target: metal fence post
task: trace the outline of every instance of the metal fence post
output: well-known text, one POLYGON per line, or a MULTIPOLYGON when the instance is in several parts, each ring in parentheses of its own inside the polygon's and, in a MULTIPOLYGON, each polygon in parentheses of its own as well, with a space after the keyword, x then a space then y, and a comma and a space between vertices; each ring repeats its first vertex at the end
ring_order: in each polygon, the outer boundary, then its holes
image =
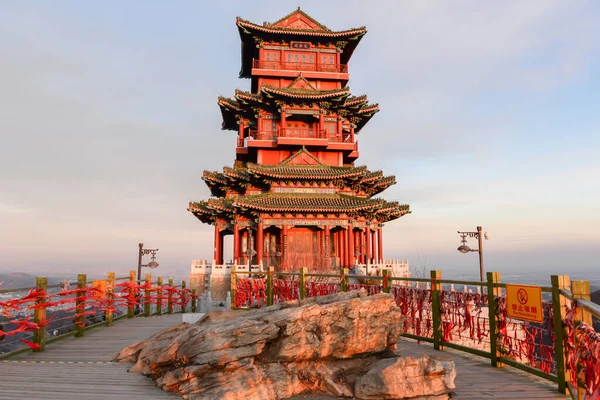
POLYGON ((105 296, 107 303, 107 309, 105 313, 106 326, 111 326, 113 322, 114 295, 115 276, 115 272, 109 272, 107 279, 107 286, 105 296))
MULTIPOLYGON (((86 293, 85 289, 87 285, 87 274, 78 274, 78 289, 76 293, 76 300, 75 313, 80 314, 85 312, 85 300, 84 298, 86 293)), ((85 325, 85 316, 79 316, 75 318, 75 337, 79 337, 83 336, 84 329, 85 325)))
POLYGON ((267 273, 267 283, 266 281, 267 288, 267 304, 268 306, 273 305, 274 301, 274 298, 273 293, 274 295, 273 285, 274 271, 274 267, 269 267, 267 273))
POLYGON ((501 288, 495 286, 495 284, 500 283, 500 273, 496 272, 489 272, 486 274, 487 278, 488 305, 490 336, 491 365, 495 367, 502 367, 505 365, 497 359, 501 356, 498 344, 499 328, 497 322, 497 308, 496 297, 501 297, 501 288))
POLYGON ((566 393, 566 369, 564 353, 564 340, 565 334, 564 319, 566 315, 566 306, 567 300, 560 293, 560 289, 569 289, 569 277, 565 275, 551 275, 552 293, 553 321, 555 332, 555 344, 554 348, 555 354, 557 372, 558 386, 559 393, 566 393))
POLYGON ((145 317, 149 317, 151 312, 151 305, 150 301, 151 295, 151 281, 152 277, 151 274, 146 274, 145 277, 144 299, 144 315, 145 317))
POLYGON ((434 348, 437 350, 443 350, 442 341, 441 305, 440 298, 441 283, 439 281, 442 277, 442 272, 438 270, 430 270, 431 284, 432 312, 433 328, 433 332, 434 348))
MULTIPOLYGON (((43 295, 36 300, 36 304, 39 306, 46 304, 47 294, 47 285, 48 279, 44 277, 36 277, 36 283, 37 289, 43 291, 43 295)), ((45 327, 40 327, 33 332, 33 343, 40 345, 39 349, 35 349, 32 351, 44 351, 45 345, 45 327)), ((46 319, 46 307, 40 307, 35 309, 34 314, 34 322, 38 324, 46 319)))

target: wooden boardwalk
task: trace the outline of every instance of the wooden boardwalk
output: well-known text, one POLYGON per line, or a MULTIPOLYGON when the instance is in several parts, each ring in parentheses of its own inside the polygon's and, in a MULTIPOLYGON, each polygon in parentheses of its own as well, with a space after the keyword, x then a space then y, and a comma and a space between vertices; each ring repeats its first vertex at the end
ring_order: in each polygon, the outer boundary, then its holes
POLYGON ((456 364, 457 376, 455 381, 456 389, 452 399, 501 399, 506 400, 529 399, 570 399, 570 397, 558 393, 556 384, 511 367, 499 368, 491 367, 489 359, 484 358, 451 349, 446 349, 442 352, 434 350, 431 344, 425 343, 419 344, 411 339, 401 339, 398 344, 401 354, 409 356, 449 354, 456 364))
POLYGON ((181 314, 147 318, 121 319, 110 328, 100 327, 85 332, 84 336, 80 338, 69 337, 47 345, 44 352, 23 354, 7 360, 0 360, 0 399, 36 399, 85 400, 122 399, 132 400, 153 399, 177 399, 181 397, 158 389, 150 378, 137 374, 131 374, 126 371, 132 364, 118 363, 110 363, 111 359, 119 350, 181 321, 181 314))
MULTIPOLYGON (((97 328, 86 332, 83 338, 70 337, 46 346, 46 351, 39 353, 26 353, 7 360, 0 360, 0 399, 56 399, 60 400, 101 399, 176 399, 180 397, 157 388, 152 380, 139 374, 127 374, 128 364, 110 362, 113 355, 123 348, 181 321, 181 315, 169 315, 160 317, 125 319, 119 320, 110 328, 97 328)), ((455 399, 566 399, 558 393, 554 384, 509 367, 499 369, 489 366, 489 360, 452 350, 445 350, 455 361, 457 371, 455 399)), ((413 341, 403 339, 398 343, 403 355, 440 354, 427 344, 418 344, 413 341)), ((297 396, 306 399, 317 397, 297 396)))

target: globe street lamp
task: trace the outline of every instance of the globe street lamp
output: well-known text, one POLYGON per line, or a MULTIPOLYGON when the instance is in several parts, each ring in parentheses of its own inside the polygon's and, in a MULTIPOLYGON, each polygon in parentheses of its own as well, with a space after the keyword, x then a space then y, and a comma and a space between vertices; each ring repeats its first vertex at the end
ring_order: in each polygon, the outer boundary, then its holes
POLYGON ((152 269, 157 268, 159 264, 156 260, 156 254, 159 249, 143 249, 144 243, 139 243, 138 261, 137 280, 141 282, 141 271, 142 267, 148 267, 152 269), (143 256, 150 254, 151 256, 151 261, 147 264, 142 264, 142 260, 143 256))
MULTIPOLYGON (((482 227, 478 226, 476 232, 464 232, 456 231, 461 237, 462 245, 457 248, 458 251, 464 254, 471 252, 479 252, 480 274, 480 278, 481 282, 484 282, 484 263, 483 259, 482 236, 482 227), (466 237, 475 238, 478 240, 479 249, 471 249, 467 244, 466 237)), ((483 236, 487 241, 489 237, 487 232, 483 236)))

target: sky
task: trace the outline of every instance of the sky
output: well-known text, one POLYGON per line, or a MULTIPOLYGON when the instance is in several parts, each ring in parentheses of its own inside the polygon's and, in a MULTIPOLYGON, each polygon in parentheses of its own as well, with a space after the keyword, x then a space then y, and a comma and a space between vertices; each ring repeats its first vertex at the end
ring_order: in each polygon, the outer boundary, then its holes
POLYGON ((201 177, 203 170, 218 170, 234 162, 235 132, 221 130, 221 115, 216 102, 219 95, 231 97, 236 88, 249 90, 250 80, 239 80, 240 43, 235 16, 259 23, 276 20, 299 7, 334 31, 366 25, 368 31, 350 60, 350 89, 354 95, 365 94, 382 109, 359 134, 360 164, 396 177, 398 183, 381 194, 385 199, 410 204, 413 213, 386 225, 384 232, 385 258, 408 259, 413 267, 443 270, 454 276, 478 276, 478 256, 455 251, 460 242, 457 231, 474 230, 480 224, 491 238, 483 243, 486 270, 507 273, 600 275, 600 112, 600 3, 591 1, 512 1, 498 2, 370 1, 113 1, 98 2, 64 1, 2 2, 0 8, 0 272, 20 271, 38 274, 123 272, 136 267, 138 242, 159 250, 157 275, 186 276, 192 259, 212 259, 213 227, 201 223, 186 211, 188 203, 211 196, 201 177))

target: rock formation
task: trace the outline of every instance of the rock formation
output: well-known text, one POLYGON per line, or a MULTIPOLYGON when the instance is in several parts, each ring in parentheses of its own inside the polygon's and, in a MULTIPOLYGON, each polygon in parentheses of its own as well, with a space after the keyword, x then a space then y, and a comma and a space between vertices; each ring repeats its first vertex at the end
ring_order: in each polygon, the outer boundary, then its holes
POLYGON ((136 363, 129 371, 151 376, 163 390, 175 392, 187 399, 214 399, 272 400, 289 398, 301 393, 321 393, 330 396, 363 399, 445 399, 454 387, 455 370, 453 362, 446 359, 401 357, 396 350, 396 343, 401 333, 402 316, 391 295, 382 294, 367 297, 364 291, 355 291, 299 301, 294 301, 249 311, 215 311, 207 314, 195 324, 180 324, 157 334, 147 340, 123 349, 113 360, 136 363))

